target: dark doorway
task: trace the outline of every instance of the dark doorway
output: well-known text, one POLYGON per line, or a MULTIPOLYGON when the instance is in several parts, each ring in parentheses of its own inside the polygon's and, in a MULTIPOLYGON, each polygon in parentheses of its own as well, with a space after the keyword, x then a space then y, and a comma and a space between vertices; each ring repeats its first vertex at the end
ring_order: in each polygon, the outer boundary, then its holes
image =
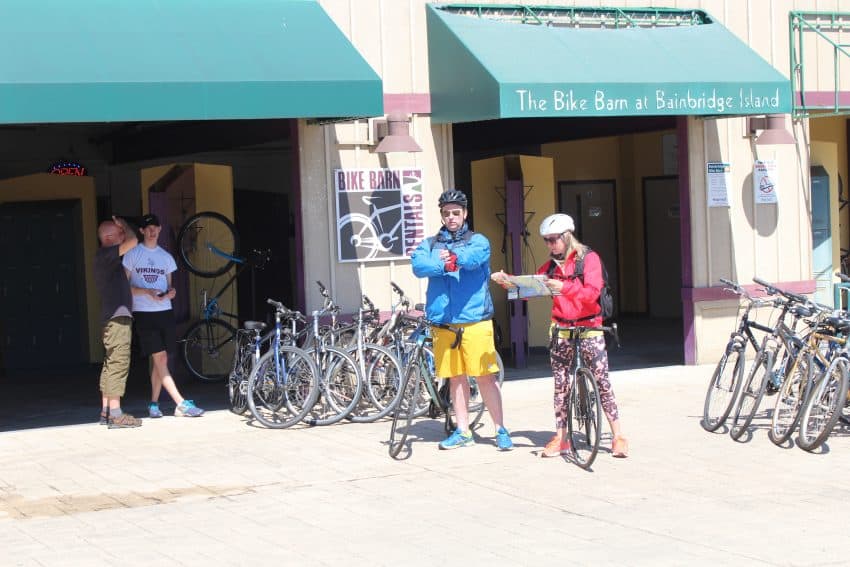
POLYGON ((644 178, 643 185, 645 218, 648 309, 651 317, 670 318, 682 318, 682 300, 680 214, 678 176, 644 178))
POLYGON ((294 235, 294 228, 291 223, 288 199, 284 194, 259 191, 234 190, 235 222, 239 235, 242 254, 247 256, 254 250, 270 249, 271 253, 270 260, 262 270, 244 269, 238 280, 238 310, 241 320, 256 319, 263 320, 269 311, 266 299, 271 298, 295 309, 291 275, 294 269, 290 262, 290 244, 294 235))
POLYGON ((0 329, 5 367, 9 369, 33 368, 77 364, 85 360, 88 343, 88 330, 81 312, 85 287, 82 236, 81 205, 79 199, 9 203, 0 206, 0 278, 0 329))

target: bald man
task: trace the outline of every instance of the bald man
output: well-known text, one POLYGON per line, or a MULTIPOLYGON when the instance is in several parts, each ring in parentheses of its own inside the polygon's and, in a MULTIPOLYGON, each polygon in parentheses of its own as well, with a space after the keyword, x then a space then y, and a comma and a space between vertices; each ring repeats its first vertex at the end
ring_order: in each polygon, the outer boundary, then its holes
POLYGON ((112 429, 139 427, 142 421, 122 411, 121 399, 125 391, 130 362, 132 311, 132 296, 129 284, 122 265, 123 256, 138 244, 136 233, 124 219, 112 216, 112 220, 102 222, 97 229, 101 246, 96 255, 94 263, 95 282, 101 299, 101 318, 103 325, 104 358, 100 381, 102 400, 100 422, 112 429))

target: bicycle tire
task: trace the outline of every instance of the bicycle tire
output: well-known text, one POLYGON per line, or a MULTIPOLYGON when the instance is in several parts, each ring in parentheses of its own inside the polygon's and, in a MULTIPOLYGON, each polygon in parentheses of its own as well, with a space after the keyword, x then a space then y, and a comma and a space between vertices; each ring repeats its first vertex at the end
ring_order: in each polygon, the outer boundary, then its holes
POLYGON ((736 404, 736 409, 730 429, 730 435, 733 440, 739 440, 747 430, 752 421, 766 390, 766 385, 773 367, 774 360, 772 352, 762 352, 757 357, 746 379, 743 383, 736 404))
POLYGON ((239 238, 235 226, 232 221, 222 214, 211 211, 204 211, 191 216, 183 225, 179 231, 177 241, 178 255, 185 267, 193 274, 207 278, 216 277, 225 273, 233 266, 234 261, 213 252, 211 246, 233 257, 239 257, 239 238))
POLYGON ((579 368, 576 372, 574 383, 571 388, 567 411, 568 415, 567 421, 571 455, 578 466, 586 470, 590 469, 597 455, 600 442, 601 415, 602 411, 599 393, 593 374, 586 368, 579 368))
POLYGON ((236 354, 233 358, 233 365, 227 380, 227 392, 230 411, 238 415, 242 415, 248 410, 247 397, 247 384, 254 361, 254 352, 252 340, 244 331, 240 330, 237 334, 236 341, 236 354))
MULTIPOLYGON (((311 425, 332 425, 344 419, 358 405, 363 389, 363 379, 356 361, 344 351, 335 347, 324 346, 321 358, 322 362, 321 366, 317 365, 320 374, 319 395, 313 407, 304 417, 305 422, 311 425)), ((307 351, 312 357, 315 349, 307 351)))
MULTIPOLYGON (((387 348, 371 344, 363 344, 365 361, 361 370, 365 370, 363 377, 363 391, 360 397, 360 402, 347 418, 356 423, 368 423, 376 421, 388 415, 393 409, 393 404, 398 398, 402 369, 395 356, 387 348)), ((355 346, 349 348, 346 352, 359 362, 356 355, 358 350, 355 346)))
POLYGON ((800 433, 798 439, 798 445, 803 449, 810 452, 819 448, 828 438, 840 417, 847 400, 850 363, 845 357, 841 356, 834 359, 822 376, 818 378, 808 399, 805 403, 800 422, 800 433))
MULTIPOLYGON (((235 370, 228 376, 227 385, 227 389, 229 408, 231 412, 240 415, 244 414, 248 409, 247 398, 247 380, 244 369, 235 370)), ((247 374, 250 375, 250 369, 247 374)))
POLYGON ((771 425, 768 435, 771 441, 777 445, 784 445, 792 436, 800 419, 802 407, 808 396, 812 384, 813 358, 812 354, 807 352, 804 356, 798 357, 791 370, 783 381, 777 394, 776 401, 772 414, 771 425))
MULTIPOLYGON (((423 382, 420 386, 416 403, 414 417, 419 418, 423 417, 430 409, 432 400, 429 389, 424 383, 426 377, 426 373, 420 372, 418 375, 418 379, 423 382)), ((434 386, 435 393, 439 388, 435 372, 435 360, 433 352, 428 346, 422 346, 419 356, 427 372, 427 377, 434 386)), ((410 357, 416 348, 416 344, 412 342, 405 342, 402 348, 400 363, 403 368, 410 364, 410 357)))
POLYGON ((742 381, 745 363, 745 358, 742 348, 730 345, 717 364, 708 387, 704 404, 703 418, 701 424, 704 429, 709 432, 717 431, 726 421, 734 406, 742 381))
POLYGON ((279 364, 275 363, 275 350, 271 349, 261 356, 254 367, 248 380, 247 395, 248 406, 254 419, 266 427, 274 429, 283 429, 302 421, 314 405, 319 394, 319 373, 311 357, 303 350, 290 345, 280 345, 277 352, 279 364))
POLYGON ((236 329, 228 323, 220 319, 211 318, 198 321, 189 328, 182 339, 182 359, 185 366, 196 378, 208 382, 216 382, 224 380, 229 376, 236 348, 236 329))
POLYGON ((415 400, 418 396, 422 381, 419 374, 421 370, 419 364, 408 364, 405 369, 399 389, 402 396, 394 411, 388 444, 388 453, 391 458, 396 459, 404 446, 410 433, 414 412, 404 410, 403 408, 415 408, 415 400))

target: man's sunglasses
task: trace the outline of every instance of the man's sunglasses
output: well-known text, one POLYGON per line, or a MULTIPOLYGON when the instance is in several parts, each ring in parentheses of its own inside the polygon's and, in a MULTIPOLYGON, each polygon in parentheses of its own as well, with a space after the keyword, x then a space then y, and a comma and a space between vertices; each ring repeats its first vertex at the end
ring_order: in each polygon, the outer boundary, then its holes
POLYGON ((452 216, 462 216, 464 210, 460 209, 451 209, 453 210, 449 210, 441 211, 441 213, 442 217, 446 218, 452 216))
POLYGON ((554 237, 543 237, 543 240, 548 244, 553 244, 561 240, 561 236, 556 236, 554 237))

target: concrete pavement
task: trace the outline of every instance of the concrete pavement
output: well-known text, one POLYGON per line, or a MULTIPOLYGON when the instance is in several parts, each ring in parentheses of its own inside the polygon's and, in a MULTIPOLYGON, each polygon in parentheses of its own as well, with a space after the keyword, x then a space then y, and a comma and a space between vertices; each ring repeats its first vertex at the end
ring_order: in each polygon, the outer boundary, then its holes
POLYGON ((443 423, 425 418, 416 424, 411 458, 398 463, 386 455, 389 422, 269 431, 225 411, 213 411, 199 419, 164 417, 132 430, 111 430, 92 424, 0 432, 0 565, 90 565, 99 564, 254 565, 260 562, 313 566, 352 565, 753 565, 846 565, 847 529, 844 525, 850 445, 846 429, 834 433, 821 455, 772 445, 767 436, 768 412, 761 412, 747 443, 733 442, 728 435, 706 433, 699 425, 704 392, 712 367, 669 366, 611 373, 625 434, 630 438, 631 456, 623 461, 601 452, 591 473, 560 459, 540 459, 536 453, 552 433, 551 376, 507 381, 504 388, 507 422, 516 443, 515 451, 500 454, 492 443, 492 425, 487 421, 476 446, 448 452, 436 450, 443 423))

